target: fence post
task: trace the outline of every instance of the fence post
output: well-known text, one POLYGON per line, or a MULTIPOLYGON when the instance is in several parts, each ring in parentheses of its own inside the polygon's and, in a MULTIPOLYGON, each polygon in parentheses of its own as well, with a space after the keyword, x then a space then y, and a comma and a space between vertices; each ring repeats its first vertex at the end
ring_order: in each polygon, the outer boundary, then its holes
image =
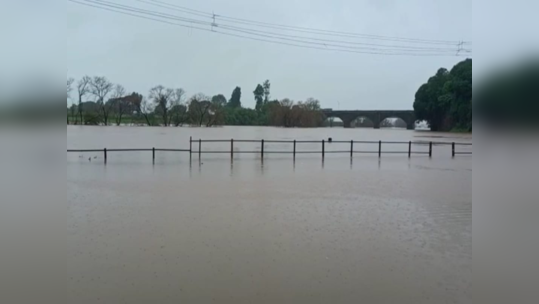
POLYGON ((234 155, 234 141, 235 140, 231 139, 231 159, 233 159, 234 155))
POLYGON ((452 157, 454 158, 456 155, 456 145, 454 141, 452 144, 452 157))
POLYGON ((379 141, 379 158, 381 158, 382 154, 382 141, 379 141))
POLYGON ((262 140, 261 141, 261 158, 263 161, 264 157, 264 142, 266 141, 262 140))
POLYGON ((352 159, 353 155, 354 147, 354 143, 352 139, 351 144, 350 156, 352 159))
POLYGON ((429 145, 429 157, 432 157, 433 153, 433 142, 430 142, 429 145))
POLYGON ((409 144, 408 157, 411 158, 412 152, 412 141, 410 141, 409 144))
POLYGON ((293 148, 293 156, 295 160, 296 157, 296 145, 297 141, 295 140, 294 139, 293 148))
POLYGON ((325 158, 325 140, 322 140, 322 158, 325 158))
POLYGON ((189 150, 191 155, 192 153, 192 135, 190 138, 190 145, 189 148, 190 146, 189 150))
POLYGON ((107 150, 108 149, 104 148, 104 162, 107 163, 107 150))
POLYGON ((202 141, 203 140, 199 139, 199 152, 198 150, 199 155, 199 159, 200 161, 202 151, 201 150, 202 145, 202 141))
POLYGON ((155 148, 152 148, 152 159, 155 164, 155 148))

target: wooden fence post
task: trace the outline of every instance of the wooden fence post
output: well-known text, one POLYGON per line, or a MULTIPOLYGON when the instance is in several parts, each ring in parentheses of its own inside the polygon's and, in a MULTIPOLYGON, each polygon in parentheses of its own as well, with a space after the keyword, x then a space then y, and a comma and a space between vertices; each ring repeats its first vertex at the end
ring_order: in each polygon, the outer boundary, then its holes
POLYGON ((412 141, 409 142, 408 157, 411 158, 412 152, 412 141))
POLYGON ((379 158, 381 158, 382 154, 382 141, 379 141, 379 158))
POLYGON ((322 157, 324 160, 325 156, 325 140, 322 140, 322 157))
POLYGON ((199 159, 200 161, 202 151, 201 149, 202 145, 202 141, 203 140, 199 139, 199 152, 198 150, 199 155, 199 159))
POLYGON ((231 139, 231 159, 233 159, 234 155, 234 139, 231 139))
POLYGON ((154 164, 155 162, 155 148, 152 148, 152 158, 154 164))
POLYGON ((296 155, 296 148, 297 142, 298 141, 294 140, 293 147, 293 157, 295 161, 296 155))
POLYGON ((433 142, 430 142, 429 145, 429 157, 433 158, 432 157, 433 153, 433 142))
POLYGON ((456 155, 456 145, 454 141, 452 144, 452 157, 454 158, 456 155))
POLYGON ((190 145, 189 148, 190 146, 189 150, 191 155, 192 153, 192 135, 190 138, 190 145))
POLYGON ((108 149, 104 148, 104 163, 107 163, 107 150, 108 149))
POLYGON ((261 141, 261 158, 263 161, 264 157, 264 142, 266 141, 262 140, 261 141))
POLYGON ((354 143, 352 139, 351 144, 350 156, 352 159, 353 155, 354 147, 354 143))

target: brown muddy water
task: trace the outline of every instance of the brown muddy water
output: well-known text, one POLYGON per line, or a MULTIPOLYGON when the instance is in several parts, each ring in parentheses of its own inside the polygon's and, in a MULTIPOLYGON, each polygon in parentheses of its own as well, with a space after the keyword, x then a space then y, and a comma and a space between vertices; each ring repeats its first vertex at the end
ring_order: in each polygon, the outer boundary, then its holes
MULTIPOLYGON (((299 155, 294 163, 290 155, 268 155, 262 163, 259 155, 237 154, 232 162, 229 155, 203 155, 201 160, 195 155, 190 162, 188 154, 158 152, 154 165, 148 152, 110 154, 106 166, 100 153, 67 154, 67 303, 145 303, 309 303, 472 303, 472 156, 460 156, 452 160, 450 147, 434 145, 434 157, 397 155, 383 156, 381 160, 375 155, 328 155, 323 163, 320 155, 299 155)), ((320 140, 331 137, 335 140, 436 141, 472 142, 471 135, 437 134, 399 130, 321 129, 233 128, 196 129, 192 128, 67 127, 67 149, 140 148, 189 148, 189 137, 208 139, 277 139, 320 140)), ((235 145, 237 151, 259 149, 257 145, 235 145)), ((285 145, 264 147, 276 151, 291 148, 285 145)), ((227 144, 206 147, 218 150, 231 148, 227 144)), ((373 150, 373 146, 357 146, 357 150, 373 150)), ((404 147, 387 145, 398 152, 404 147)), ((330 145, 327 150, 343 150, 330 145)), ((316 145, 303 149, 318 149, 316 145)))

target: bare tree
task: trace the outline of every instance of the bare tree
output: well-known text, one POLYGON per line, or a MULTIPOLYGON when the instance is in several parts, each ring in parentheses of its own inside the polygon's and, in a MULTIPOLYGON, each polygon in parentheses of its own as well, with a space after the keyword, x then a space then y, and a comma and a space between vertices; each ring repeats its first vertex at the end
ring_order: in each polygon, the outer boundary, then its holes
POLYGON ((198 126, 202 126, 207 119, 210 114, 210 109, 212 104, 209 100, 209 97, 202 94, 196 94, 190 99, 189 108, 189 112, 190 118, 192 123, 198 126))
POLYGON ((164 87, 160 85, 155 87, 150 90, 149 97, 154 103, 161 112, 163 120, 163 124, 166 128, 170 124, 169 117, 169 112, 173 105, 176 99, 176 92, 172 89, 164 87))
POLYGON ((72 92, 72 87, 74 80, 73 78, 68 78, 67 81, 67 98, 71 97, 70 96, 71 90, 72 92))
POLYGON ((206 127, 211 127, 213 126, 222 124, 224 120, 225 115, 224 111, 224 107, 221 103, 217 101, 213 101, 212 103, 211 101, 206 121, 206 127))
POLYGON ((89 77, 91 76, 84 76, 77 84, 77 94, 79 98, 78 115, 80 119, 81 124, 84 124, 83 114, 82 99, 87 94, 89 93, 90 87, 90 83, 92 82, 92 78, 89 77))
POLYGON ((85 76, 77 83, 78 103, 78 114, 82 125, 83 123, 84 125, 83 114, 83 104, 82 106, 83 101, 82 100, 85 95, 89 93, 90 87, 90 85, 92 81, 91 77, 87 76, 85 76))
POLYGON ((128 105, 126 99, 124 98, 125 94, 125 90, 124 87, 118 84, 114 87, 114 91, 112 95, 112 99, 111 102, 115 110, 115 114, 116 122, 117 126, 120 126, 123 116, 128 108, 128 105))
POLYGON ((185 90, 181 89, 176 89, 174 99, 170 111, 169 110, 170 121, 175 127, 182 126, 188 119, 187 111, 187 107, 185 104, 185 94, 186 96, 185 90))
POLYGON ((141 95, 137 93, 133 93, 130 95, 125 97, 126 102, 129 106, 134 108, 138 115, 144 117, 145 120, 148 126, 152 126, 152 123, 150 119, 150 115, 153 111, 153 107, 151 103, 150 103, 141 95))
POLYGON ((105 103, 106 97, 110 94, 114 87, 112 83, 108 81, 107 77, 99 77, 95 76, 90 84, 91 92, 97 99, 97 102, 100 108, 102 113, 105 126, 108 125, 108 120, 111 106, 110 103, 105 103))
POLYGON ((150 115, 154 112, 155 108, 154 104, 153 103, 148 101, 146 98, 142 97, 140 102, 139 105, 139 112, 145 119, 148 125, 149 126, 150 126, 154 125, 150 119, 150 115))

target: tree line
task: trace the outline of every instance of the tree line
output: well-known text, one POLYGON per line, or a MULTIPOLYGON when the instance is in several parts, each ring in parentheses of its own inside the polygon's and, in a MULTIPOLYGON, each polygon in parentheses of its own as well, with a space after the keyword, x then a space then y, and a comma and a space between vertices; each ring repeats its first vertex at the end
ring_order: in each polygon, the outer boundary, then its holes
POLYGON ((234 125, 238 126, 247 125, 297 127, 319 127, 323 125, 325 119, 320 107, 320 102, 312 97, 303 102, 295 102, 289 99, 277 100, 271 100, 271 85, 269 80, 257 85, 253 92, 253 96, 256 103, 255 109, 246 108, 242 106, 242 91, 241 87, 236 87, 228 100, 222 93, 211 97, 200 93, 187 98, 186 91, 180 88, 167 88, 161 85, 156 86, 150 90, 146 97, 136 92, 128 94, 122 85, 111 83, 106 77, 97 76, 93 77, 85 76, 77 81, 71 78, 67 80, 67 99, 74 98, 72 105, 67 110, 67 123, 78 125, 119 125, 127 123, 151 126, 173 126, 177 127, 186 125, 209 127, 223 125, 234 125))
POLYGON ((472 131, 472 80, 473 76, 472 59, 467 59, 457 64, 449 71, 444 68, 439 69, 437 73, 428 80, 428 82, 420 87, 415 96, 414 108, 417 120, 426 121, 430 127, 432 131, 472 131))

